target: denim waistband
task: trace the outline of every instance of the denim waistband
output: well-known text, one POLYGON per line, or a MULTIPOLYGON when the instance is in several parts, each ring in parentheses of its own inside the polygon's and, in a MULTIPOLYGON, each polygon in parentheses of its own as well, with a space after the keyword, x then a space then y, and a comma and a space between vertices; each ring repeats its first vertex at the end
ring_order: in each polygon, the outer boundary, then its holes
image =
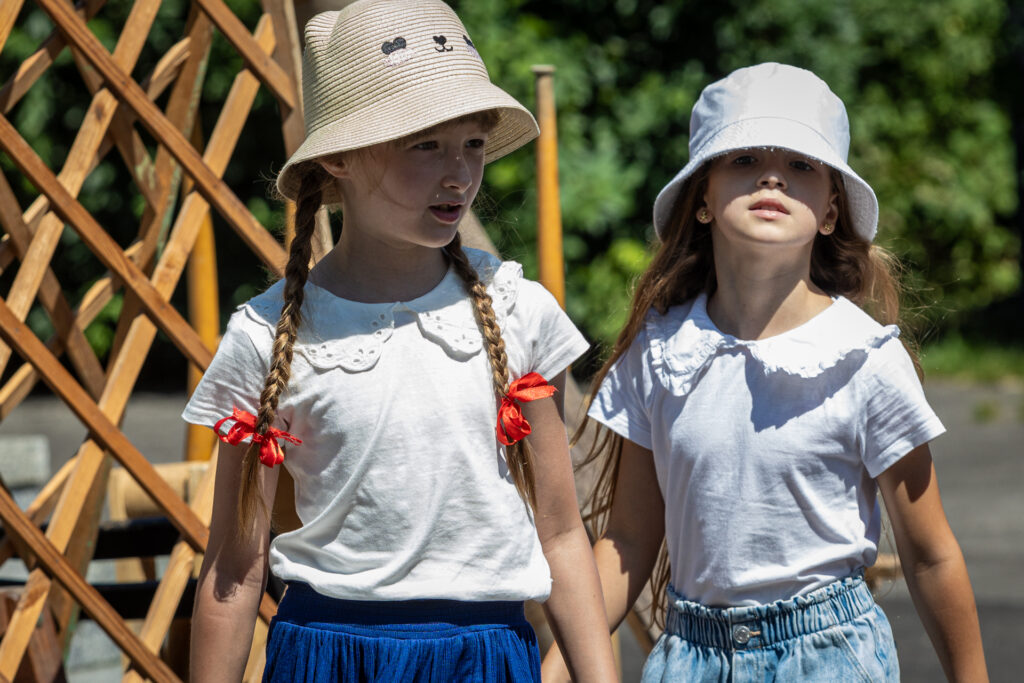
POLYGON ((713 608, 683 599, 670 586, 668 590, 669 601, 666 620, 666 631, 693 643, 721 649, 749 649, 769 646, 775 643, 822 630, 851 620, 873 608, 874 600, 862 577, 859 573, 803 595, 765 605, 745 607, 713 608))
POLYGON ((397 601, 366 601, 339 599, 320 594, 304 582, 289 582, 287 590, 279 605, 277 615, 278 619, 297 624, 343 623, 353 625, 372 626, 406 624, 430 624, 464 626, 487 624, 519 625, 526 622, 523 601, 497 601, 475 602, 441 599, 424 599, 397 601))

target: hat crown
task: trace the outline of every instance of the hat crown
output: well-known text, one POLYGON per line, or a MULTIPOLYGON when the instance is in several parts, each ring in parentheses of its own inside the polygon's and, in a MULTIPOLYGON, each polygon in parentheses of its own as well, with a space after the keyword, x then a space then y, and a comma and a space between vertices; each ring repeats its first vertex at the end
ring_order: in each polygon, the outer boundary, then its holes
POLYGON ((386 107, 388 98, 428 79, 437 82, 454 77, 478 78, 489 83, 489 75, 464 26, 452 9, 439 0, 359 0, 340 10, 321 13, 310 19, 306 26, 302 68, 304 115, 307 135, 354 112, 370 107, 386 107))
MULTIPOLYGON (((779 63, 764 63, 734 71, 726 77, 706 87, 694 107, 691 115, 689 147, 691 158, 698 156, 705 145, 730 126, 755 119, 777 119, 802 125, 815 133, 845 162, 848 156, 850 138, 849 123, 845 107, 824 81, 810 71, 779 63)), ((773 146, 779 142, 766 137, 763 141, 763 146, 773 146)))

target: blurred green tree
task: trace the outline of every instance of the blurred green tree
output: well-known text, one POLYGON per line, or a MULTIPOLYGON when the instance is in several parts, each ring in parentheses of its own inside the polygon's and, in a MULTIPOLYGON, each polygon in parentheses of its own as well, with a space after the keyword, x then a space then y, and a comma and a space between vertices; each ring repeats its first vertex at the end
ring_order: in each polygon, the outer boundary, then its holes
MULTIPOLYGON (((532 63, 556 64, 561 179, 569 312, 593 340, 608 342, 625 320, 630 284, 649 260, 651 206, 657 192, 687 160, 688 113, 702 87, 736 67, 771 59, 815 70, 846 101, 852 122, 851 164, 875 187, 882 207, 879 242, 895 251, 908 265, 908 281, 930 326, 955 330, 968 314, 1021 289, 1020 236, 1011 226, 1018 209, 1017 161, 1009 111, 1016 94, 999 80, 999 74, 1019 74, 1011 53, 1017 43, 1004 34, 1011 0, 834 0, 728 0, 712 3, 689 0, 451 0, 488 64, 492 79, 529 106, 533 103, 532 63)), ((528 275, 536 275, 534 157, 529 147, 489 167, 478 212, 505 254, 524 262, 528 275)), ((66 49, 56 63, 9 115, 18 129, 52 168, 60 167, 89 99, 66 49)), ((262 90, 225 179, 270 231, 280 229, 282 208, 268 197, 268 181, 284 162, 276 101, 262 90)), ((131 183, 119 159, 111 157, 92 172, 81 200, 122 245, 133 239, 141 203, 123 190, 131 183)), ((223 314, 267 284, 264 272, 236 255, 247 248, 216 218, 223 314)), ((53 28, 43 12, 27 2, 0 56, 0 82, 5 82, 53 28)), ((215 39, 203 96, 202 126, 211 131, 222 98, 243 61, 219 34, 215 39)), ((134 76, 142 77, 184 32, 188 1, 165 0, 134 76)), ((54 267, 69 293, 81 293, 103 269, 69 229, 54 267)), ((111 50, 132 2, 109 0, 89 26, 111 50)), ((36 192, 1 154, 0 165, 26 206, 36 192)), ((259 3, 249 0, 227 2, 251 31, 259 17, 259 3)), ((112 315, 98 320, 89 336, 102 352, 112 315)), ((45 332, 46 316, 39 311, 29 317, 40 333, 45 332)))
MULTIPOLYGON (((625 245, 643 245, 650 237, 650 209, 657 191, 685 163, 689 112, 702 86, 740 66, 765 61, 781 61, 814 70, 847 102, 852 127, 851 163, 875 187, 881 206, 879 242, 904 259, 912 302, 931 328, 956 328, 967 314, 1020 290, 1020 237, 1011 226, 1018 205, 1015 154, 1005 90, 994 76, 1006 57, 1001 34, 1008 8, 1002 0, 939 0, 924 4, 907 0, 838 0, 829 4, 803 0, 753 0, 721 2, 626 0, 562 0, 556 3, 519 0, 478 0, 456 3, 497 80, 525 102, 532 102, 529 63, 555 63, 559 113, 560 172, 566 240, 568 308, 593 337, 608 342, 625 316, 627 286, 647 259, 620 258, 625 245)), ((522 154, 499 162, 486 178, 500 208, 491 224, 502 244, 529 264, 534 231, 535 194, 529 182, 533 158, 522 154)))

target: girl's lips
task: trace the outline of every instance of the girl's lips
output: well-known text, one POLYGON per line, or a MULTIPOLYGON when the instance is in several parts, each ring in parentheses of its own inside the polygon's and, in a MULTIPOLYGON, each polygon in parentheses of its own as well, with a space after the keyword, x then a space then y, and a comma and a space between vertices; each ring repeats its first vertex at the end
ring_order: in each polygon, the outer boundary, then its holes
POLYGON ((773 200, 760 200, 749 208, 756 215, 762 218, 771 219, 778 218, 789 213, 781 203, 773 200))
POLYGON ((432 213, 440 222, 449 224, 458 222, 461 215, 462 204, 440 204, 428 207, 432 213))
POLYGON ((750 210, 768 210, 780 213, 788 213, 782 203, 774 200, 761 200, 752 205, 750 210))

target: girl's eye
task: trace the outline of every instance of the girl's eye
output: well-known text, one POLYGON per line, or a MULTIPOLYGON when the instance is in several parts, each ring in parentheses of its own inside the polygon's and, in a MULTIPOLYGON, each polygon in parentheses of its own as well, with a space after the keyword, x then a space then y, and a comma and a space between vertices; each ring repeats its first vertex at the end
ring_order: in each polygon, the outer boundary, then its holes
POLYGON ((740 155, 733 159, 733 164, 740 165, 750 165, 756 162, 756 159, 751 155, 740 155))
POLYGON ((485 147, 486 141, 481 138, 475 138, 467 141, 466 146, 472 149, 481 149, 485 147))
POLYGON ((792 167, 802 171, 811 171, 815 169, 809 162, 802 160, 798 160, 790 162, 792 167))
POLYGON ((427 151, 434 150, 438 149, 438 143, 435 141, 424 141, 413 145, 413 149, 427 151))

